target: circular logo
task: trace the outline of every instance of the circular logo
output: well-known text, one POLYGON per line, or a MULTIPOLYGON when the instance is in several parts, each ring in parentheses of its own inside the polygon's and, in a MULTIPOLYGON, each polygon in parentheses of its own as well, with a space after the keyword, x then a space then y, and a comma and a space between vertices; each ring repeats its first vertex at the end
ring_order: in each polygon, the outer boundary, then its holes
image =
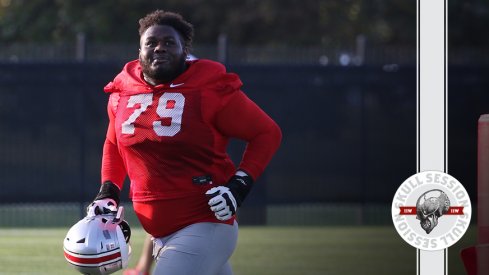
POLYGON ((392 217, 394 225, 398 233, 407 243, 416 248, 429 251, 445 249, 456 243, 464 234, 469 227, 471 216, 471 204, 469 196, 462 184, 453 177, 448 174, 437 171, 425 171, 416 174, 405 180, 398 189, 394 197, 392 205, 392 217))

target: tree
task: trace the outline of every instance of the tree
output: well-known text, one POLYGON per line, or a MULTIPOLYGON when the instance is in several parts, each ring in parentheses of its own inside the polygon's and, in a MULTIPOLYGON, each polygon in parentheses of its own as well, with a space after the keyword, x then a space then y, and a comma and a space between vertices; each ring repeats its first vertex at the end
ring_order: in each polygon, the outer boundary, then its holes
MULTIPOLYGON (((11 0, 0 2, 8 5, 0 6, 0 42, 73 42, 77 33, 84 32, 90 40, 101 42, 133 42, 137 39, 138 19, 148 12, 158 8, 179 12, 193 23, 196 29, 195 42, 201 44, 214 44, 220 33, 227 33, 230 43, 240 45, 299 45, 336 47, 353 44, 356 37, 361 34, 365 35, 370 43, 384 45, 402 45, 414 47, 416 42, 416 2, 403 0, 373 0, 369 1, 355 0, 332 1, 328 0, 245 0, 238 1, 220 0, 168 0, 163 2, 154 0, 102 0, 11 0)), ((462 20, 468 20, 472 14, 479 12, 478 9, 466 8, 462 20)), ((458 9, 464 5, 462 0, 453 0, 450 9, 458 9)), ((471 21, 474 30, 480 31, 483 26, 471 21)), ((461 39, 465 32, 457 30, 457 39, 461 39)), ((487 9, 487 5, 479 3, 477 7, 483 7, 487 9)), ((483 42, 488 39, 481 37, 476 41, 483 42)), ((480 15, 487 17, 484 12, 480 15)))

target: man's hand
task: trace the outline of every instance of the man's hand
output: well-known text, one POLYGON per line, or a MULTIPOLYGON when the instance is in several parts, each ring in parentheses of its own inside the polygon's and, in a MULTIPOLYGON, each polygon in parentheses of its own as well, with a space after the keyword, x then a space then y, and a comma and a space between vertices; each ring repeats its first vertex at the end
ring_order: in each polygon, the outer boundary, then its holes
POLYGON ((228 187, 222 186, 212 188, 205 193, 210 199, 208 203, 210 207, 217 219, 224 221, 231 219, 236 212, 237 207, 237 203, 235 198, 228 187))
POLYGON ((120 193, 119 187, 113 183, 109 181, 102 184, 99 192, 92 203, 88 206, 87 211, 87 216, 93 216, 103 214, 107 214, 117 212, 117 208, 120 201, 119 199, 120 193))
POLYGON ((105 199, 96 200, 89 205, 87 209, 87 216, 91 217, 97 215, 115 213, 117 212, 117 207, 118 207, 116 203, 113 199, 107 198, 103 198, 105 199))
POLYGON ((241 205, 251 189, 253 182, 252 178, 242 171, 238 171, 228 182, 226 186, 220 186, 212 188, 205 193, 210 199, 208 202, 210 208, 214 213, 217 219, 224 221, 228 220, 236 213, 237 209, 241 205))

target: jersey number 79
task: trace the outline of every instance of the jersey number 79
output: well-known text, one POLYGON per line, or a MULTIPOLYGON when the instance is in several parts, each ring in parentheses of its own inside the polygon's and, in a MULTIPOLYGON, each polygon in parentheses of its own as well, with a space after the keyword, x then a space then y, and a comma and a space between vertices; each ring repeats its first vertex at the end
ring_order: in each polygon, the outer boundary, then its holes
MULTIPOLYGON (((180 93, 163 93, 159 99, 156 111, 161 120, 153 121, 153 129, 157 136, 173 136, 181 130, 181 124, 185 101, 185 97, 180 93)), ((134 123, 137 119, 153 102, 153 93, 141 94, 131 96, 128 101, 127 108, 133 108, 136 104, 140 104, 139 108, 135 109, 128 119, 122 123, 122 134, 128 134, 133 135, 135 131, 134 123)))

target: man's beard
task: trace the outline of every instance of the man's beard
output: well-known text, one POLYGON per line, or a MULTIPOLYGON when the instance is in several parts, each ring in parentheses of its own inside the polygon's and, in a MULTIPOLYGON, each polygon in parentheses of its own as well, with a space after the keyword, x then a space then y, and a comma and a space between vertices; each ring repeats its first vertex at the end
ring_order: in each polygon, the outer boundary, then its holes
POLYGON ((184 55, 179 61, 177 66, 173 67, 172 66, 166 67, 158 67, 154 69, 151 66, 151 61, 138 58, 142 68, 142 71, 145 77, 148 77, 160 83, 165 83, 170 81, 174 79, 179 75, 185 70, 185 61, 186 59, 184 55))

